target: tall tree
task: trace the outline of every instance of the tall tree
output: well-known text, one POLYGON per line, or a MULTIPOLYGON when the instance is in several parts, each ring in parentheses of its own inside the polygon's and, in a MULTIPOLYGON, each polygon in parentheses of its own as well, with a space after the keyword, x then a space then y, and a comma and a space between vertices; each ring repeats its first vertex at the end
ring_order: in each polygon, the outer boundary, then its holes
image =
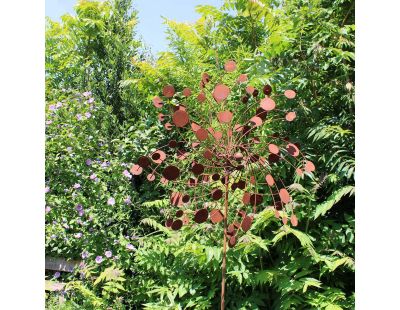
POLYGON ((139 42, 135 40, 136 11, 132 7, 132 0, 116 0, 100 1, 80 0, 75 7, 75 15, 64 15, 60 23, 48 19, 46 30, 46 69, 47 89, 62 88, 70 88, 82 91, 90 89, 93 93, 105 103, 112 106, 112 110, 120 122, 127 118, 125 112, 129 110, 132 102, 124 93, 125 89, 121 87, 121 81, 132 75, 135 70, 131 60, 138 52, 139 42))

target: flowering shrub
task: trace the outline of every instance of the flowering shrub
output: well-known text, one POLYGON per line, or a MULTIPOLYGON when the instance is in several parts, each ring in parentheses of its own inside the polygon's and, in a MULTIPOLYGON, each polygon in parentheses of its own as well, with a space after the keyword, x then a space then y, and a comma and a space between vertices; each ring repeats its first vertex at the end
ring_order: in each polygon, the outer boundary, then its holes
POLYGON ((91 92, 75 93, 64 91, 57 102, 48 102, 46 109, 46 204, 45 208, 46 218, 46 254, 52 256, 81 259, 88 263, 104 264, 109 265, 109 261, 120 261, 127 267, 135 249, 135 228, 139 214, 140 204, 135 186, 141 181, 135 178, 128 172, 130 164, 124 158, 135 159, 137 148, 144 136, 135 136, 141 132, 137 131, 124 140, 118 139, 119 128, 116 120, 109 107, 96 101, 91 92))

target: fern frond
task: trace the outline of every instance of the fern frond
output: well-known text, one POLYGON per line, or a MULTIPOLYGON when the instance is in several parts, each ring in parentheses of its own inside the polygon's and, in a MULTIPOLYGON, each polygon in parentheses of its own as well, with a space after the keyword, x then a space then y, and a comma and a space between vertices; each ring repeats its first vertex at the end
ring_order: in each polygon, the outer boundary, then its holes
POLYGON ((329 210, 337 203, 339 202, 342 197, 348 194, 350 195, 354 195, 354 190, 355 190, 354 186, 349 185, 342 188, 336 191, 330 196, 329 196, 327 200, 321 204, 319 204, 316 208, 314 215, 314 219, 317 219, 319 216, 324 215, 329 210))

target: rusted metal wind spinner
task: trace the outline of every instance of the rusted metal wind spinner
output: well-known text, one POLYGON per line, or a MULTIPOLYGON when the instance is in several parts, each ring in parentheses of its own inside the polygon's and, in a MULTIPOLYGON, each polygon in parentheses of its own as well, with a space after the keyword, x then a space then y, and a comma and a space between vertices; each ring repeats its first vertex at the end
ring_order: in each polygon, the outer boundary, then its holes
POLYGON ((166 212, 167 219, 165 225, 173 230, 179 230, 184 225, 200 224, 209 220, 213 224, 224 223, 221 296, 221 309, 225 309, 225 284, 227 243, 230 247, 235 247, 239 236, 245 234, 251 227, 255 214, 267 203, 286 226, 289 216, 291 225, 297 226, 298 222, 290 195, 279 174, 273 172, 283 162, 298 174, 309 173, 315 170, 314 164, 306 159, 300 150, 299 145, 270 131, 273 122, 294 121, 296 117, 296 111, 278 109, 276 103, 294 99, 297 92, 288 89, 282 94, 274 95, 271 85, 263 86, 263 97, 257 89, 250 85, 246 74, 240 74, 237 78, 233 73, 236 69, 236 63, 231 60, 226 62, 224 67, 227 74, 222 74, 214 84, 210 83, 213 79, 206 73, 202 74, 199 93, 193 96, 191 88, 185 88, 178 93, 172 85, 165 86, 162 91, 162 97, 156 96, 153 100, 154 106, 162 111, 158 117, 168 132, 175 128, 178 140, 172 140, 166 145, 146 156, 141 156, 131 170, 132 174, 139 175, 146 171, 148 181, 152 182, 157 179, 164 185, 173 187, 170 199, 172 209, 166 212), (242 203, 229 205, 228 199, 235 190, 242 198, 242 203), (230 88, 222 83, 223 77, 235 84, 230 88))

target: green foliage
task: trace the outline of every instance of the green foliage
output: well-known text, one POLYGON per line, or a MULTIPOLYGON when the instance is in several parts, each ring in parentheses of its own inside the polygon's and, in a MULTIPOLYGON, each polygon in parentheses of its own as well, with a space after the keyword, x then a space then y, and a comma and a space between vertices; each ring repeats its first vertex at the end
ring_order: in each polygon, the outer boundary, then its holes
MULTIPOLYGON (((299 225, 296 229, 280 224, 267 204, 262 212, 258 213, 252 227, 228 253, 226 302, 228 309, 354 309, 354 87, 354 0, 256 0, 225 0, 223 7, 198 6, 199 19, 192 25, 165 19, 171 52, 163 52, 155 62, 139 52, 140 43, 133 39, 136 16, 129 0, 123 1, 80 1, 76 7, 77 17, 65 15, 61 24, 48 20, 46 32, 46 183, 50 188, 46 199, 46 253, 50 255, 84 259, 85 266, 70 276, 61 276, 69 284, 62 307, 54 293, 48 295, 47 305, 49 309, 213 309, 219 308, 222 227, 203 224, 173 232, 161 224, 168 215, 169 197, 160 187, 123 172, 141 155, 167 143, 168 139, 161 132, 151 100, 167 82, 179 89, 190 86, 196 93, 200 74, 205 71, 214 77, 227 59, 235 59, 239 72, 248 73, 251 84, 260 89, 268 82, 276 93, 292 87, 297 91, 299 122, 273 124, 264 130, 274 132, 289 132, 289 138, 299 143, 316 165, 316 172, 302 177, 286 174, 284 178, 296 203, 299 225), (103 256, 103 262, 95 263, 95 256, 103 256), (112 257, 105 257, 105 251, 112 251, 112 257), (114 204, 107 202, 112 196, 114 204), (125 202, 129 195, 131 203, 125 202)), ((230 204, 238 203, 240 198, 232 195, 230 204)))

